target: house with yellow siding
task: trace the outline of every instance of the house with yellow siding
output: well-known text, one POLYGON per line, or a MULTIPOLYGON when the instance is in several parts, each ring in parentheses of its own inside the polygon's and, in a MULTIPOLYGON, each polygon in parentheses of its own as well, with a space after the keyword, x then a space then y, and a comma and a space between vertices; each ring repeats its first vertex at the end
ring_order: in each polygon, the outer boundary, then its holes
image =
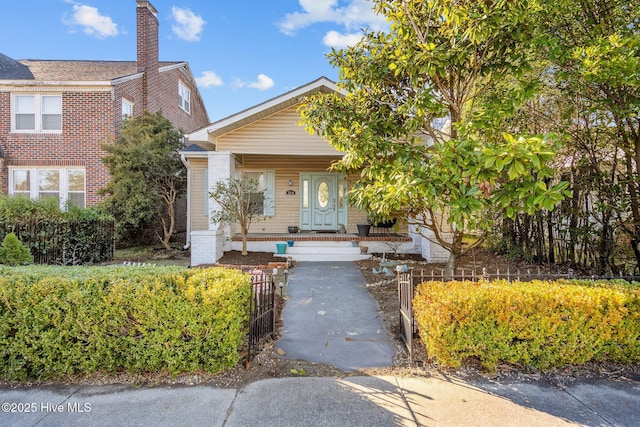
POLYGON ((239 231, 235 224, 216 224, 211 221, 211 213, 220 208, 207 192, 219 181, 234 177, 249 177, 257 181, 265 195, 264 219, 251 224, 248 250, 276 252, 276 243, 290 241, 287 254, 298 260, 353 260, 365 258, 375 252, 405 252, 425 254, 424 245, 428 259, 440 258, 439 251, 400 220, 393 230, 373 228, 373 232, 368 235, 358 234, 358 224, 367 224, 366 214, 347 203, 346 196, 350 180, 357 178, 344 176, 329 169, 331 165, 343 156, 318 135, 310 135, 300 126, 298 109, 306 97, 318 91, 328 93, 341 91, 333 81, 323 77, 310 83, 188 134, 189 146, 181 153, 188 172, 188 243, 191 248, 191 265, 214 264, 226 251, 239 249, 239 231), (297 227, 298 233, 291 233, 290 227, 297 227))

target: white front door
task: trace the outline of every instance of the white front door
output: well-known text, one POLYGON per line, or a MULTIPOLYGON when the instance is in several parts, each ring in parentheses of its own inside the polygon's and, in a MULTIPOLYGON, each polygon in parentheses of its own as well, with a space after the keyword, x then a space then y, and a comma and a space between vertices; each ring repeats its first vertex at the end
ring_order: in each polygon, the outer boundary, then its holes
POLYGON ((337 175, 333 174, 319 175, 313 174, 311 178, 310 200, 311 208, 312 229, 320 231, 334 231, 338 229, 338 206, 337 175))

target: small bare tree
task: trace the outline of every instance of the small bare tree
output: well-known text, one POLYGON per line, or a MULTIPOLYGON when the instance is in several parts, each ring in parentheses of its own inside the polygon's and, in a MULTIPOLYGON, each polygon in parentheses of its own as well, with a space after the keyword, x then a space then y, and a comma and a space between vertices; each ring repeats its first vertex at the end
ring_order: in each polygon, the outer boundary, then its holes
POLYGON ((264 213, 264 206, 267 201, 263 191, 259 190, 259 185, 257 181, 246 177, 241 178, 243 179, 231 178, 217 182, 215 186, 209 193, 210 197, 214 199, 220 206, 220 210, 212 212, 211 221, 215 223, 227 222, 232 223, 238 223, 241 229, 242 237, 242 255, 247 255, 247 238, 250 226, 253 221, 259 221, 265 219, 264 213))

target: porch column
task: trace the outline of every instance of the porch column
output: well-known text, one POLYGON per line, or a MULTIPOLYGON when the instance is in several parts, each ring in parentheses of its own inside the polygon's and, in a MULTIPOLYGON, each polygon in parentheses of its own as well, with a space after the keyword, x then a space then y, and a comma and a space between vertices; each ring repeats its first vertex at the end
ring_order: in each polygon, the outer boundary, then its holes
MULTIPOLYGON (((418 225, 422 219, 419 215, 416 220, 417 224, 409 224, 409 235, 413 240, 416 253, 420 253, 426 261, 435 263, 446 262, 449 257, 449 253, 442 246, 437 243, 432 231, 418 225)), ((443 237, 447 238, 450 233, 440 233, 443 237)))
MULTIPOLYGON (((208 198, 208 215, 209 221, 208 226, 208 230, 200 231, 193 231, 191 234, 191 265, 214 264, 217 260, 221 258, 224 252, 230 250, 230 244, 231 232, 230 225, 226 223, 219 223, 215 224, 211 222, 212 212, 219 210, 220 206, 214 199, 208 198)), ((235 175, 235 162, 231 152, 212 152, 208 152, 208 180, 207 185, 209 189, 213 188, 218 181, 227 179, 235 175)))
MULTIPOLYGON (((436 263, 442 263, 447 262, 450 253, 435 241, 434 233, 430 230, 424 228, 421 230, 424 235, 425 236, 421 236, 422 240, 421 244, 422 248, 422 254, 423 258, 429 262, 436 263), (433 240, 430 240, 426 237, 429 237, 433 240)), ((445 240, 449 235, 449 233, 441 233, 441 235, 445 240)))

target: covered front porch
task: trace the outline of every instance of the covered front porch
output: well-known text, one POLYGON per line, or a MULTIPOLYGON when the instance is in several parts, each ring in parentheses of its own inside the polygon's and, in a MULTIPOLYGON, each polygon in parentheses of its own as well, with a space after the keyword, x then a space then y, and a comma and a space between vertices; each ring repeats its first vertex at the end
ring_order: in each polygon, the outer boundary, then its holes
MULTIPOLYGON (((295 261, 356 261, 370 258, 372 253, 420 253, 412 238, 405 234, 391 233, 372 233, 365 237, 350 233, 300 232, 302 233, 249 233, 247 240, 247 250, 251 252, 270 252, 286 258, 290 257, 295 261)), ((242 250, 242 234, 235 234, 231 239, 231 250, 242 250)))

